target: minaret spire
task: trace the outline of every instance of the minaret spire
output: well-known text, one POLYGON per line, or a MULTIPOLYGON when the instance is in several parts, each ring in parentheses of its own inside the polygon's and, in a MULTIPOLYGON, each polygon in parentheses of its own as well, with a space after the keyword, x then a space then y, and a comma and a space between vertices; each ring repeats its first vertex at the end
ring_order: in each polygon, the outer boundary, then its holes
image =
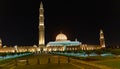
POLYGON ((44 11, 42 2, 41 0, 39 11, 39 46, 41 47, 45 46, 45 36, 44 23, 44 11))
POLYGON ((43 4, 41 0, 40 6, 41 10, 43 8, 43 4))
POLYGON ((105 48, 105 42, 103 30, 100 30, 100 44, 101 48, 105 48))

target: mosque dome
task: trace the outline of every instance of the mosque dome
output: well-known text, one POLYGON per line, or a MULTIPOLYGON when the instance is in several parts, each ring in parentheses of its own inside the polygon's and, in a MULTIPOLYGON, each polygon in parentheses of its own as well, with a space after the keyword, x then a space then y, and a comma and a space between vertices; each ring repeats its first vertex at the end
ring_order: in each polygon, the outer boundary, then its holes
POLYGON ((61 33, 56 36, 56 41, 67 41, 67 36, 65 34, 61 33))

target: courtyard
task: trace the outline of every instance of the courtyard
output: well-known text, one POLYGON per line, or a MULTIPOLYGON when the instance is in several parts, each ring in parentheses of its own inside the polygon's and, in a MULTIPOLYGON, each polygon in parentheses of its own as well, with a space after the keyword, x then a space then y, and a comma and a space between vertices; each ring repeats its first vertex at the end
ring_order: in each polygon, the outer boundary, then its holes
POLYGON ((7 62, 4 64, 0 64, 0 69, 120 69, 120 65, 119 67, 120 62, 120 58, 118 57, 119 58, 113 57, 106 57, 98 56, 94 57, 96 56, 92 57, 71 57, 59 55, 48 54, 42 53, 44 54, 34 54, 27 56, 16 58, 12 59, 8 61, 4 60, 7 62))

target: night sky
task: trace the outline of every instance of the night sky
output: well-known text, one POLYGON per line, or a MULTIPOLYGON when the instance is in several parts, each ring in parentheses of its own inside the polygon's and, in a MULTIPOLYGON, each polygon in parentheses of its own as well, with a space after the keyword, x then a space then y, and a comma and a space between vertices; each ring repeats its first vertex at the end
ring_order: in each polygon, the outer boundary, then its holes
MULTIPOLYGON (((58 34, 61 32, 67 35, 68 39, 71 40, 75 40, 76 37, 80 42, 88 44, 99 44, 99 30, 102 29, 103 29, 104 34, 107 46, 116 45, 120 45, 120 0, 43 0, 44 7, 45 23, 45 29, 46 43, 48 43, 50 41, 54 41, 57 34, 58 34)), ((38 36, 39 12, 40 0, 0 0, 0 39, 1 37, 3 41, 3 45, 7 45, 11 46, 18 45, 31 45, 38 44, 38 36)))

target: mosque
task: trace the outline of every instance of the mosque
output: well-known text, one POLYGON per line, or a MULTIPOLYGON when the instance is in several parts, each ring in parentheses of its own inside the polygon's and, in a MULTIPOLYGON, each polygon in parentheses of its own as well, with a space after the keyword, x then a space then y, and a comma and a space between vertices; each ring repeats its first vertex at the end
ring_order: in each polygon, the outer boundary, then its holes
POLYGON ((48 43, 47 43, 46 47, 47 51, 50 51, 48 52, 53 51, 72 51, 85 50, 94 50, 98 49, 105 48, 105 44, 104 39, 103 32, 104 31, 100 30, 100 45, 92 45, 86 44, 82 44, 82 42, 77 41, 77 39, 74 41, 67 40, 67 36, 65 34, 61 33, 56 36, 56 40, 55 41, 51 41, 48 43))
POLYGON ((0 52, 25 52, 27 51, 32 52, 36 52, 49 51, 47 52, 56 51, 70 51, 85 50, 93 50, 98 49, 105 48, 105 44, 104 35, 102 30, 100 30, 100 44, 96 45, 81 44, 83 43, 78 41, 77 42, 77 38, 75 41, 72 41, 68 40, 67 36, 61 32, 61 33, 57 35, 55 41, 52 41, 48 42, 45 46, 45 37, 44 22, 44 10, 42 2, 40 3, 39 14, 39 42, 38 40, 39 44, 38 45, 28 46, 17 46, 17 45, 13 47, 2 46, 2 39, 0 39, 0 52))
POLYGON ((82 43, 76 40, 77 41, 73 41, 67 40, 67 36, 65 34, 61 33, 56 36, 56 40, 54 41, 49 42, 46 46, 48 52, 49 51, 62 51, 71 50, 72 48, 76 50, 78 50, 80 45, 82 44, 82 43))

